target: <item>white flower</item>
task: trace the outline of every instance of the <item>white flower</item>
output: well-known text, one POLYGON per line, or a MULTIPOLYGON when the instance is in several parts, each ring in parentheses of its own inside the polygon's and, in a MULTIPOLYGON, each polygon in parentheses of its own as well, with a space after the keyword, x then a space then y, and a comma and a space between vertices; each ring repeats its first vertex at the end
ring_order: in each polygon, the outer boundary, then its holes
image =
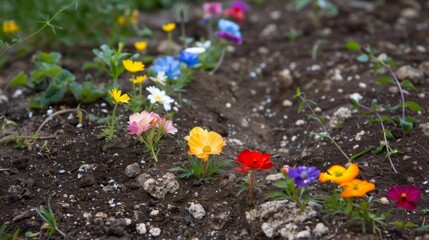
POLYGON ((148 98, 152 104, 157 103, 162 104, 166 112, 171 110, 171 103, 175 102, 174 101, 172 98, 166 95, 165 91, 163 91, 153 86, 151 86, 146 88, 146 90, 150 92, 150 95, 148 95, 148 98))
POLYGON ((350 99, 354 100, 359 103, 361 99, 362 101, 363 97, 363 96, 358 93, 354 93, 349 95, 350 99))
POLYGON ((153 80, 156 83, 161 85, 165 85, 166 83, 167 77, 164 72, 158 72, 157 76, 155 77, 150 77, 152 81, 153 80))
POLYGON ((196 42, 195 45, 196 47, 201 48, 207 49, 211 46, 211 42, 208 40, 204 42, 196 42))
POLYGON ((193 48, 189 48, 185 49, 185 51, 193 54, 197 54, 197 55, 205 52, 206 50, 206 48, 200 47, 191 47, 193 48))

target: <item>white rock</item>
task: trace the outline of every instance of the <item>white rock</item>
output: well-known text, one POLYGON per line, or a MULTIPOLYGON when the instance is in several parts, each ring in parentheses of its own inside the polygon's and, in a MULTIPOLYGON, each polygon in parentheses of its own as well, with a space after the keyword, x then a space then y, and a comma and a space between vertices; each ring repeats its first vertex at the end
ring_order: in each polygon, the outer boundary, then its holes
POLYGON ((379 201, 380 203, 385 205, 389 204, 389 200, 385 197, 383 197, 379 199, 379 201))
POLYGON ((282 103, 283 106, 286 107, 291 107, 293 105, 292 101, 291 101, 287 99, 285 99, 282 103))
POLYGON ((426 136, 429 136, 429 121, 428 123, 421 124, 420 123, 419 128, 421 128, 423 132, 426 136))
POLYGON ((8 97, 5 95, 0 94, 0 104, 5 103, 9 101, 8 97))
POLYGON ((206 214, 206 212, 201 204, 197 204, 191 203, 191 205, 188 209, 189 213, 196 219, 202 219, 206 214))
POLYGON ((419 15, 418 11, 412 8, 407 8, 403 9, 400 13, 400 16, 407 19, 417 18, 419 15))
POLYGON ((311 236, 311 234, 309 230, 304 230, 299 232, 294 236, 299 239, 300 238, 310 238, 311 236))
POLYGON ((355 141, 361 141, 362 137, 363 135, 364 137, 365 131, 361 130, 363 131, 360 131, 360 132, 356 134, 355 139, 355 141))
POLYGON ((227 108, 231 108, 231 103, 226 103, 225 106, 227 108))
POLYGON ((140 223, 136 224, 136 230, 138 234, 142 235, 146 234, 147 231, 145 223, 140 223))
POLYGON ((278 32, 277 25, 272 23, 268 25, 262 30, 261 34, 263 37, 267 37, 272 35, 278 32))
POLYGON ((160 199, 164 198, 167 193, 173 193, 177 191, 180 187, 180 185, 178 181, 177 180, 175 175, 171 173, 165 173, 167 174, 163 175, 162 179, 154 180, 156 179, 151 178, 145 181, 143 185, 144 190, 146 191, 154 197, 160 199))
POLYGON ((293 83, 293 78, 289 69, 285 69, 281 71, 278 74, 279 78, 283 83, 285 87, 288 87, 292 85, 293 83))
POLYGON ((150 216, 157 216, 158 215, 160 211, 155 209, 156 210, 152 210, 150 213, 150 216))
POLYGON ((420 84, 424 82, 424 73, 422 70, 414 68, 408 65, 407 65, 399 68, 395 73, 398 79, 401 80, 409 80, 413 83, 416 84, 420 84))
POLYGON ((272 182, 277 181, 281 179, 284 179, 284 175, 282 173, 278 173, 276 174, 272 174, 268 175, 265 179, 266 180, 269 182, 272 182))
POLYGON ((345 107, 340 107, 333 115, 330 120, 328 124, 332 127, 337 127, 341 125, 344 121, 352 116, 352 113, 350 109, 345 107))
POLYGON ((161 233, 161 229, 157 227, 153 227, 155 228, 150 228, 149 233, 154 237, 158 237, 161 233))
POLYGON ((305 121, 301 119, 299 121, 298 119, 295 123, 296 126, 300 126, 305 124, 305 121))
POLYGON ((270 13, 270 17, 272 20, 276 20, 280 18, 281 16, 281 11, 274 11, 270 13))
POLYGON ((22 89, 18 89, 13 93, 12 98, 14 98, 14 99, 19 97, 23 94, 23 90, 22 89))
POLYGON ((365 89, 367 86, 367 84, 362 82, 361 81, 358 85, 359 87, 365 89))
POLYGON ((313 230, 314 231, 312 231, 315 236, 318 237, 322 236, 328 233, 329 232, 329 228, 327 227, 322 223, 317 223, 317 224, 313 230))

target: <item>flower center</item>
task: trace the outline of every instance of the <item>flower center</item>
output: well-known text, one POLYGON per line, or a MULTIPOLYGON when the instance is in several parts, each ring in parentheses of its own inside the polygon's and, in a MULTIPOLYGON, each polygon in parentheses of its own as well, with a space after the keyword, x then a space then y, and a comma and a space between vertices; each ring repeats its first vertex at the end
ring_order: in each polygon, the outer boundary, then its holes
POLYGON ((401 199, 406 200, 407 196, 407 194, 406 193, 402 193, 401 195, 401 199))
POLYGON ((255 158, 253 161, 254 166, 255 165, 257 164, 257 160, 255 158))
POLYGON ((359 184, 356 184, 356 182, 353 186, 354 191, 355 190, 358 190, 359 188, 359 184))
POLYGON ((203 147, 203 151, 204 153, 208 153, 211 152, 211 147, 208 145, 207 145, 203 147))
POLYGON ((156 95, 155 97, 157 101, 158 101, 162 100, 162 97, 160 95, 156 95))
POLYGON ((308 172, 304 171, 300 174, 301 179, 307 179, 307 173, 308 172))
POLYGON ((335 171, 334 174, 335 177, 341 177, 343 174, 343 172, 341 171, 335 171))

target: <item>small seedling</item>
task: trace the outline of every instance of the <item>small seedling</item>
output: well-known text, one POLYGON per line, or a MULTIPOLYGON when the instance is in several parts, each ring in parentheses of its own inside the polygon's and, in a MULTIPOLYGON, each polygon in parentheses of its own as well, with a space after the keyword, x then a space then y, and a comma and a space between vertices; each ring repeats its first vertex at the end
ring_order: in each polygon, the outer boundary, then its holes
POLYGON ((47 238, 45 239, 50 239, 55 232, 57 232, 63 236, 64 237, 66 237, 66 234, 59 229, 56 219, 50 204, 50 198, 48 201, 48 208, 47 210, 43 208, 37 209, 36 210, 37 213, 44 223, 41 227, 41 228, 40 232, 34 233, 30 231, 26 232, 24 236, 31 238, 38 237, 42 237, 45 233, 47 238))

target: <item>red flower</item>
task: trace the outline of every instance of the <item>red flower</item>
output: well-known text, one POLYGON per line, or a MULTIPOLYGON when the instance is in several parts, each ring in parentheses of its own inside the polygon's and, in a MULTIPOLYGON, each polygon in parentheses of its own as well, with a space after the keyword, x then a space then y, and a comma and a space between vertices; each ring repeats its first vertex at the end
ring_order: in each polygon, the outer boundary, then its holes
POLYGON ((231 19, 235 20, 237 23, 241 24, 243 21, 244 23, 245 15, 242 9, 238 8, 230 8, 224 11, 224 16, 231 19))
POLYGON ((244 149, 238 156, 236 160, 238 162, 244 165, 243 166, 237 167, 236 166, 235 170, 240 171, 244 173, 248 173, 249 170, 266 170, 272 168, 273 166, 272 162, 270 160, 270 155, 266 153, 262 154, 261 152, 255 151, 251 151, 247 149, 244 149))
POLYGON ((396 206, 409 210, 413 210, 417 207, 415 203, 414 202, 420 199, 421 191, 420 189, 414 186, 410 185, 406 186, 396 186, 389 189, 387 193, 387 197, 393 200, 396 200, 395 206, 396 206))

